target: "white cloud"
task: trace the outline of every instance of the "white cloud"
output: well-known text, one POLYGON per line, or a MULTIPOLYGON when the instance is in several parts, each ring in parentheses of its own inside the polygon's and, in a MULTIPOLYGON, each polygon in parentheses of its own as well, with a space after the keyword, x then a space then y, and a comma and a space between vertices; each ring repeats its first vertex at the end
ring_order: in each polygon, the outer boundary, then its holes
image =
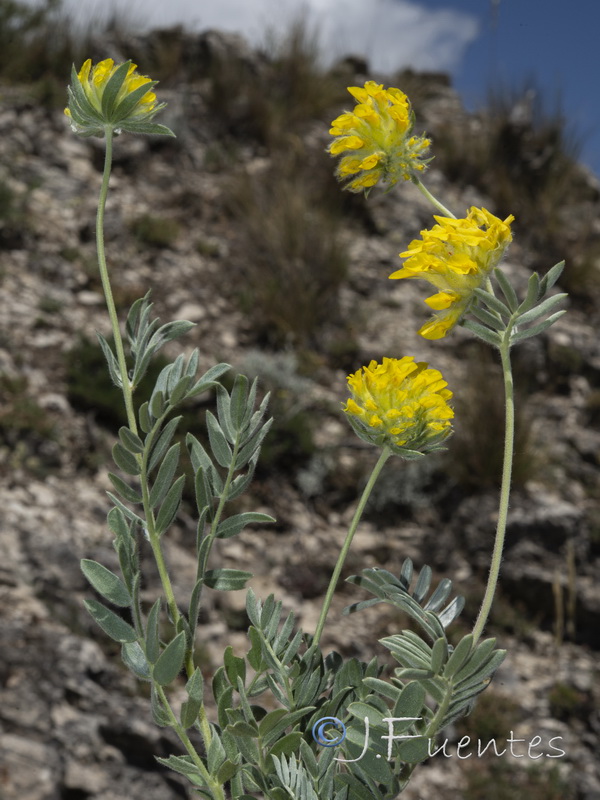
MULTIPOLYGON (((411 0, 166 0, 63 0, 76 20, 105 17, 114 9, 130 20, 145 20, 148 27, 179 24, 195 29, 211 27, 242 33, 254 43, 263 42, 266 28, 282 28, 289 20, 301 13, 318 26, 323 51, 329 60, 349 53, 366 56, 372 69, 383 72, 390 72, 397 68, 410 66, 418 70, 452 71, 457 67, 466 48, 478 35, 478 20, 466 13, 450 9, 428 9, 411 0)), ((28 0, 38 5, 39 0, 28 0)))

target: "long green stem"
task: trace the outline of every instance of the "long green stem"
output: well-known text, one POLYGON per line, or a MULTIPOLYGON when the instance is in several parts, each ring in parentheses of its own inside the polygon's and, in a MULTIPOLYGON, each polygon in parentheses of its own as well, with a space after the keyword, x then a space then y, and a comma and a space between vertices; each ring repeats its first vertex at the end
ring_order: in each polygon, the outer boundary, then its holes
POLYGON ((452 218, 456 218, 454 214, 448 209, 433 195, 431 193, 418 178, 413 179, 414 183, 424 196, 445 216, 452 218))
MULTIPOLYGON (((104 236, 104 217, 112 163, 113 129, 108 125, 105 132, 105 156, 103 176, 98 205, 96 224, 96 234, 98 265, 104 294, 113 334, 115 348, 121 379, 123 395, 129 427, 137 435, 137 427, 133 401, 133 393, 127 369, 122 337, 112 291, 105 253, 104 236)), ((141 462, 142 470, 140 475, 148 535, 173 623, 176 625, 180 616, 177 607, 171 583, 162 552, 159 539, 155 531, 155 520, 149 500, 149 487, 145 460, 141 462)))
POLYGON ((509 325, 504 337, 500 350, 504 378, 505 398, 505 442, 500 499, 495 540, 487 585, 483 601, 473 631, 473 646, 475 646, 482 634, 490 613, 498 580, 504 544, 509 504, 514 445, 514 427, 515 423, 514 406, 514 393, 512 373, 510 358, 510 333, 513 326, 509 325))
POLYGON ((161 703, 169 718, 170 725, 177 734, 180 740, 212 793, 215 800, 224 800, 225 798, 222 785, 214 781, 189 738, 185 730, 178 720, 172 709, 164 691, 162 687, 157 684, 154 684, 157 695, 160 699, 161 703))
MULTIPOLYGON (((104 217, 112 164, 113 127, 107 126, 105 132, 105 160, 96 220, 96 232, 97 254, 100 276, 112 330, 129 428, 134 434, 138 432, 133 402, 133 393, 128 373, 122 338, 105 255, 104 234, 104 217)), ((173 624, 177 626, 180 616, 161 546, 160 539, 156 532, 154 515, 150 500, 150 489, 148 477, 147 462, 154 433, 160 426, 155 426, 143 456, 138 457, 141 469, 140 480, 142 491, 144 511, 148 536, 173 624)), ((174 717, 175 722, 174 727, 186 748, 199 767, 205 770, 185 732, 174 717)), ((199 712, 199 720, 206 748, 210 745, 212 736, 204 707, 199 712)), ((189 678, 193 674, 194 668, 193 659, 190 652, 186 660, 186 671, 189 678)), ((222 789, 215 784, 212 788, 216 792, 215 797, 223 798, 222 789)), ((141 620, 136 619, 137 628, 143 628, 141 620)))
POLYGON ((389 449, 384 448, 373 470, 361 497, 336 563, 329 585, 315 633, 313 643, 317 645, 321 637, 327 616, 344 563, 347 556, 355 533, 370 495, 378 477, 385 463, 392 454, 389 449))
POLYGON ((127 369, 122 339, 105 256, 104 237, 104 216, 112 164, 113 130, 111 126, 106 126, 105 133, 105 157, 103 175, 98 205, 96 221, 96 234, 97 254, 100 276, 113 334, 116 353, 122 385, 122 390, 125 403, 128 422, 130 429, 137 434, 137 425, 133 405, 132 390, 127 369))

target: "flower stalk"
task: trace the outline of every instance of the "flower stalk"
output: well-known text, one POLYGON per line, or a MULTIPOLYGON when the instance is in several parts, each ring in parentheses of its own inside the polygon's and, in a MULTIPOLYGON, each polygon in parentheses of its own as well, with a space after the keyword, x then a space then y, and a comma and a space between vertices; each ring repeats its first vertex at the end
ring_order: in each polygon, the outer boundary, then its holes
POLYGON ((506 329, 500 349, 500 353, 503 371, 505 398, 505 436, 501 487, 496 532, 488 579, 484 596, 480 610, 473 629, 473 646, 476 646, 482 634, 490 614, 497 586, 501 564, 505 538, 509 506, 514 448, 515 419, 514 402, 514 391, 510 353, 510 335, 513 325, 509 325, 506 329))
POLYGON ((354 536, 363 514, 367 503, 377 480, 385 464, 392 454, 390 448, 384 447, 375 465, 363 491, 336 562, 329 584, 313 639, 313 644, 319 644, 331 604, 343 567, 351 546, 354 536))

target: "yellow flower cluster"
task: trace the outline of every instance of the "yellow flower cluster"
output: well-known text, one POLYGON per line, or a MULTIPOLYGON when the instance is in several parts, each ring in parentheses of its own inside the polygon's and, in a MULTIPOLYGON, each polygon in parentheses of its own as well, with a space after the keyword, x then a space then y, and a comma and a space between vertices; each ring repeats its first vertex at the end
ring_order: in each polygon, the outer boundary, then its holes
POLYGON ((499 262, 512 238, 510 225, 514 218, 511 214, 503 221, 486 210, 472 207, 464 219, 435 216, 437 223, 432 229, 421 232, 421 239, 412 241, 407 250, 399 255, 406 260, 402 268, 389 276, 393 279, 421 278, 430 282, 439 291, 424 301, 434 310, 442 312, 426 323, 418 332, 427 339, 442 339, 460 320, 468 310, 474 297, 474 291, 482 285, 499 262))
POLYGON ((69 103, 64 113, 70 118, 73 130, 83 136, 103 136, 107 130, 173 135, 171 131, 164 126, 152 123, 153 116, 166 105, 158 103, 153 89, 157 82, 137 72, 137 65, 129 61, 117 65, 109 58, 92 65, 91 59, 87 59, 78 73, 73 68, 71 84, 68 89, 69 103))
POLYGON ((374 361, 348 377, 348 385, 352 395, 343 409, 356 433, 365 440, 380 446, 386 446, 399 455, 410 456, 411 451, 426 452, 438 449, 440 445, 452 432, 451 423, 454 413, 448 402, 453 395, 439 371, 428 367, 424 362, 415 362, 412 356, 399 359, 385 358, 381 364, 374 361))
POLYGON ((407 96, 397 88, 384 89, 383 85, 368 80, 363 87, 347 87, 357 102, 353 112, 344 112, 333 121, 329 133, 335 137, 328 150, 332 156, 343 154, 336 171, 338 179, 348 181, 344 187, 354 192, 368 190, 381 180, 391 186, 401 179, 408 180, 417 172, 422 172, 428 162, 423 160, 431 142, 426 138, 412 135, 414 119, 407 96))

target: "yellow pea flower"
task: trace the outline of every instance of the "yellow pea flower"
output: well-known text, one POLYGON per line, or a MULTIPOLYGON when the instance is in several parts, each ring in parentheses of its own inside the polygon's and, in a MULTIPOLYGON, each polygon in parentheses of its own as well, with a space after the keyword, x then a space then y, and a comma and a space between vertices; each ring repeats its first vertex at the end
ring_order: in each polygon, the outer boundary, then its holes
POLYGON ((421 232, 421 239, 412 241, 407 250, 399 254, 406 260, 401 268, 390 275, 390 279, 421 278, 430 282, 439 291, 424 301, 434 310, 442 312, 428 321, 418 332, 426 339, 442 339, 464 316, 473 302, 475 289, 480 288, 503 256, 512 238, 510 225, 514 220, 512 214, 502 221, 484 208, 471 207, 464 219, 435 216, 437 224, 432 229, 421 232))
POLYGON ((428 367, 425 362, 415 362, 413 357, 406 356, 400 359, 384 358, 381 364, 374 361, 348 377, 348 385, 352 395, 347 401, 343 409, 357 435, 364 440, 379 446, 386 446, 396 454, 406 458, 412 458, 439 449, 442 443, 452 432, 451 422, 454 413, 448 402, 453 395, 439 371, 428 367))
POLYGON ((334 156, 343 154, 336 171, 338 179, 347 181, 344 188, 357 192, 371 187, 380 181, 387 183, 391 188, 399 179, 409 180, 415 174, 424 170, 428 162, 424 157, 430 145, 429 139, 412 135, 414 117, 407 96, 397 88, 386 89, 373 81, 367 81, 363 87, 348 87, 349 92, 357 102, 353 112, 344 112, 333 121, 329 133, 335 137, 327 151, 334 156))

